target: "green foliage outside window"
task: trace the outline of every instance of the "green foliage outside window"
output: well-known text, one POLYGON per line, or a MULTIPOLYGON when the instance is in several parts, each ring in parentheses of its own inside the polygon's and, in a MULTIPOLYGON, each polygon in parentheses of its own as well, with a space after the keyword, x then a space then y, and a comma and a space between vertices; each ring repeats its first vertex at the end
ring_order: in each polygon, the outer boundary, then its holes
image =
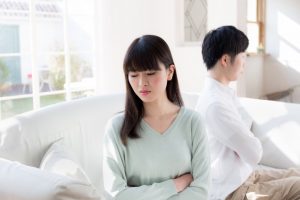
MULTIPOLYGON (((60 90, 64 89, 65 79, 65 56, 63 55, 59 55, 51 58, 50 65, 51 63, 50 72, 51 82, 56 90, 60 90)), ((88 63, 78 56, 74 55, 70 56, 71 76, 71 82, 77 82, 82 80, 82 78, 91 76, 92 72, 91 68, 88 63)))
POLYGON ((4 62, 0 59, 0 97, 3 89, 4 90, 7 84, 7 81, 9 77, 10 73, 8 68, 4 62))

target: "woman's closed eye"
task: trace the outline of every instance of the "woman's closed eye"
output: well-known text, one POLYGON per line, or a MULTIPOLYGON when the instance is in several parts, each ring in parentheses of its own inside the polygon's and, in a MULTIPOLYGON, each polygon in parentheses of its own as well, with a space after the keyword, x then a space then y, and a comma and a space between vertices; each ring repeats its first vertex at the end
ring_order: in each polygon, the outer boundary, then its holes
POLYGON ((146 74, 150 76, 155 74, 157 72, 155 71, 150 71, 146 73, 146 74))
POLYGON ((134 78, 138 76, 138 73, 129 73, 129 76, 132 78, 134 78))

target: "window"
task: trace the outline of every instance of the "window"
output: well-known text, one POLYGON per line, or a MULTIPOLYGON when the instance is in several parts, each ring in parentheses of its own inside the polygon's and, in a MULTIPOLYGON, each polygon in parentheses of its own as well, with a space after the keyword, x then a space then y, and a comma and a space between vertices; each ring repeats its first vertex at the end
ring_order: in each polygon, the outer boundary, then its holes
POLYGON ((95 83, 94 79, 95 69, 95 0, 0 0, 0 120, 7 118, 20 113, 62 101, 66 101, 87 96, 93 94, 95 90, 95 83))
POLYGON ((248 52, 251 53, 257 53, 264 52, 265 40, 265 0, 247 0, 247 35, 249 38, 249 43, 248 52))

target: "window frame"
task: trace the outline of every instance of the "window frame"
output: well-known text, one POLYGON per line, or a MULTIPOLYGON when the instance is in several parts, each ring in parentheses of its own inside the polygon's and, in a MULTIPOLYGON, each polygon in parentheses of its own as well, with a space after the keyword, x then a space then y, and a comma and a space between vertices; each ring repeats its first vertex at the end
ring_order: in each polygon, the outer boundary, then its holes
MULTIPOLYGON (((256 20, 254 21, 248 20, 246 17, 246 25, 251 24, 256 24, 258 27, 258 43, 257 50, 254 52, 251 51, 247 53, 250 54, 254 54, 265 53, 265 22, 266 4, 266 0, 256 0, 256 20)), ((247 0, 250 1, 252 0, 247 0)))
MULTIPOLYGON (((98 5, 97 0, 93 0, 89 1, 94 5, 94 13, 89 15, 92 21, 92 31, 91 36, 93 46, 91 50, 87 51, 72 51, 69 45, 70 39, 69 41, 68 27, 71 22, 69 22, 68 4, 73 2, 70 0, 60 0, 63 5, 62 18, 63 28, 63 32, 64 44, 63 42, 64 50, 61 52, 48 52, 41 53, 37 52, 36 30, 38 21, 37 14, 41 14, 34 8, 38 2, 37 0, 28 0, 28 11, 19 11, 25 14, 24 15, 28 14, 28 18, 25 20, 29 20, 29 30, 28 34, 30 39, 29 45, 30 49, 29 53, 21 52, 21 50, 17 53, 0 53, 0 58, 5 58, 12 55, 25 56, 29 57, 31 64, 31 72, 32 76, 31 89, 31 93, 27 94, 22 93, 10 96, 0 96, 0 121, 3 120, 2 111, 2 103, 9 100, 15 100, 28 98, 32 98, 32 110, 36 110, 42 107, 41 103, 41 99, 43 96, 63 94, 65 96, 64 101, 69 101, 73 99, 72 96, 73 93, 87 91, 96 91, 96 84, 90 89, 85 88, 79 89, 75 89, 70 86, 72 82, 71 77, 71 64, 70 60, 72 54, 87 54, 91 55, 91 67, 98 66, 96 65, 97 59, 96 57, 97 53, 96 44, 97 18, 97 14, 96 10, 98 5), (46 92, 40 91, 40 81, 39 68, 37 65, 37 57, 43 54, 48 55, 53 54, 63 54, 65 61, 64 65, 65 73, 65 86, 62 90, 48 91, 46 92)), ((93 68, 93 79, 96 79, 97 73, 93 68)), ((14 22, 9 22, 7 23, 1 23, 4 25, 14 25, 14 22)), ((21 114, 19 113, 14 113, 14 115, 21 114)), ((83 17, 88 15, 82 14, 83 17)))

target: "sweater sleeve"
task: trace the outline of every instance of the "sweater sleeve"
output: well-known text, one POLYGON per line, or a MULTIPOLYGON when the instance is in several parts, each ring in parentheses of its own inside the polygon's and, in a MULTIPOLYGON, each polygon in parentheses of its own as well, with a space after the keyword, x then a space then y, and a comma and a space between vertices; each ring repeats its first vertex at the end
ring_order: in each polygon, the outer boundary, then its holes
POLYGON ((206 115, 206 119, 207 125, 211 134, 215 137, 222 143, 235 152, 241 159, 250 164, 254 166, 260 161, 262 154, 262 146, 258 138, 256 138, 247 126, 242 120, 240 116, 234 112, 224 105, 220 103, 215 103, 210 105, 207 110, 206 115))
POLYGON ((107 126, 104 140, 103 163, 103 170, 104 186, 106 193, 109 198, 117 200, 131 200, 135 199, 152 200, 154 199, 159 200, 165 200, 174 195, 177 194, 176 188, 173 180, 172 179, 150 185, 144 185, 137 187, 131 187, 127 185, 127 181, 125 169, 125 147, 118 136, 119 132, 112 122, 111 120, 107 126))
POLYGON ((210 161, 208 141, 205 127, 203 121, 198 113, 197 113, 194 118, 192 122, 192 130, 191 128, 192 134, 192 169, 191 173, 194 179, 190 186, 183 191, 169 198, 169 200, 208 200, 208 193, 210 182, 210 161))

